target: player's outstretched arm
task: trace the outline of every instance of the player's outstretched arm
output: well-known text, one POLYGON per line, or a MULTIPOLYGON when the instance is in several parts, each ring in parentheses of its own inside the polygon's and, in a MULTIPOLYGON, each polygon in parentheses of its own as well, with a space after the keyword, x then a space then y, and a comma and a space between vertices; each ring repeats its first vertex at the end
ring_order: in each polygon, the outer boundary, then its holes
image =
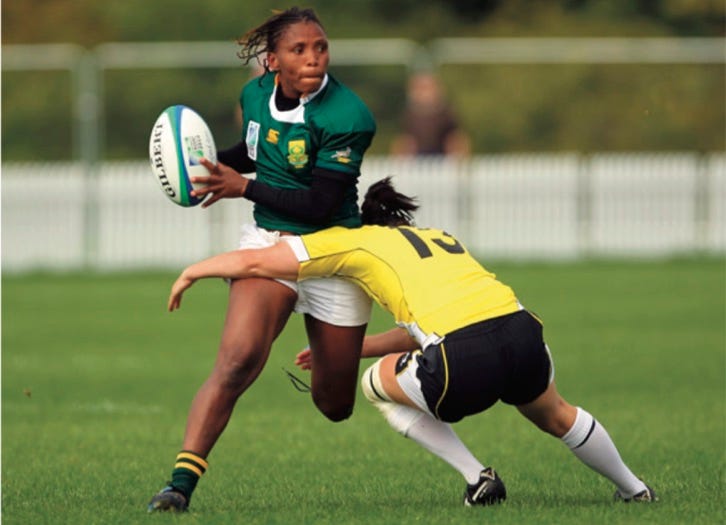
POLYGON ((261 249, 255 249, 237 250, 220 254, 191 265, 183 271, 172 286, 168 302, 168 310, 173 311, 180 307, 183 293, 199 279, 214 278, 236 279, 257 277, 276 278, 291 280, 297 280, 299 264, 290 246, 285 242, 279 242, 273 246, 261 249))
MULTIPOLYGON (((365 336, 363 344, 361 358, 381 357, 392 353, 407 352, 419 348, 418 344, 403 328, 395 328, 386 332, 365 336)), ((312 367, 311 348, 305 348, 297 354, 294 363, 298 367, 303 370, 310 370, 312 367)))
POLYGON ((393 353, 406 352, 419 348, 419 344, 411 337, 405 329, 397 327, 385 332, 367 336, 364 339, 361 358, 380 357, 393 353))

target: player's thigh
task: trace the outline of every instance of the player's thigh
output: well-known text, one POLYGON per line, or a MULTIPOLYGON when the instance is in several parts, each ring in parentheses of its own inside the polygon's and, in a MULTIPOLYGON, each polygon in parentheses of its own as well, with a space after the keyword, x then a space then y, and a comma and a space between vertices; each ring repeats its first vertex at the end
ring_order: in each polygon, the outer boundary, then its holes
POLYGON ((284 327, 294 307, 297 296, 294 290, 274 280, 253 278, 233 281, 230 285, 228 304, 220 348, 220 359, 237 360, 249 354, 268 354, 271 344, 284 327))
POLYGON ((419 387, 417 392, 411 388, 416 383, 415 372, 407 367, 409 362, 414 356, 421 351, 417 350, 412 352, 388 354, 380 359, 376 364, 378 377, 381 386, 386 396, 393 402, 419 409, 425 412, 429 411, 419 387), (402 382, 409 386, 408 393, 402 387, 402 382))
POLYGON ((297 283, 298 301, 295 307, 295 311, 312 317, 322 322, 341 327, 359 327, 367 324, 370 319, 372 302, 362 289, 351 282, 341 278, 317 278, 302 281, 297 283))
POLYGON ((298 301, 295 307, 296 312, 304 314, 311 352, 312 369, 311 384, 316 401, 328 401, 334 404, 351 404, 355 396, 362 343, 371 310, 371 300, 359 287, 347 280, 337 278, 308 279, 298 283, 298 301))
POLYGON ((305 315, 305 324, 311 351, 311 385, 314 395, 324 395, 328 393, 339 397, 341 401, 348 402, 354 398, 356 389, 362 344, 366 329, 366 324, 358 326, 339 326, 324 322, 310 315, 305 315))

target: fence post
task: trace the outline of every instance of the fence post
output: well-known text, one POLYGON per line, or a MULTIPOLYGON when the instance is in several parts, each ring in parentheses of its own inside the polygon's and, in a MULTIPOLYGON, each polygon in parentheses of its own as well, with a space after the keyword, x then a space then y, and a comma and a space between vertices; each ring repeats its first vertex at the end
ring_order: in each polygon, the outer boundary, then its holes
POLYGON ((709 156, 705 154, 699 154, 696 161, 696 166, 694 196, 694 215, 693 219, 694 231, 694 237, 693 250, 699 253, 708 253, 708 228, 711 217, 709 194, 709 156))
POLYGON ((592 160, 590 154, 583 154, 578 157, 577 167, 576 198, 577 241, 577 249, 578 257, 589 257, 592 253, 592 160))
POLYGON ((74 82, 76 86, 76 96, 74 102, 74 116, 76 123, 76 154, 83 168, 83 200, 84 248, 83 260, 85 269, 95 269, 98 264, 99 240, 99 148, 101 127, 99 122, 101 100, 100 93, 100 74, 96 54, 92 51, 85 51, 80 57, 74 71, 74 82))

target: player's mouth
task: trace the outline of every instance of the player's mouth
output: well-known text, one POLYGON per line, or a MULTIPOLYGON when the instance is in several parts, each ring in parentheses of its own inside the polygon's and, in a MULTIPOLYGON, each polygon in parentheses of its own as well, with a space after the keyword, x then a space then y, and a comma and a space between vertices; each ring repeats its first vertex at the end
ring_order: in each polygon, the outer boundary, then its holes
POLYGON ((323 81, 324 75, 302 75, 299 80, 300 84, 306 86, 307 91, 315 91, 319 88, 323 81))

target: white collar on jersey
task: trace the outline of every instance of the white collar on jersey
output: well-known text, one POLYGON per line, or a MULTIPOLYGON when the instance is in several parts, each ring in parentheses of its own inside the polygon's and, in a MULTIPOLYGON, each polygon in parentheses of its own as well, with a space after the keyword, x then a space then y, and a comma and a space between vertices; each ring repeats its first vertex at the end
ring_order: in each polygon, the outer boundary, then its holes
POLYGON ((327 73, 326 73, 319 89, 310 94, 300 98, 300 104, 296 107, 290 110, 282 111, 276 108, 275 100, 276 92, 279 86, 276 82, 272 93, 268 103, 270 112, 273 118, 278 121, 290 123, 304 123, 304 106, 318 95, 327 85, 329 77, 327 73))

